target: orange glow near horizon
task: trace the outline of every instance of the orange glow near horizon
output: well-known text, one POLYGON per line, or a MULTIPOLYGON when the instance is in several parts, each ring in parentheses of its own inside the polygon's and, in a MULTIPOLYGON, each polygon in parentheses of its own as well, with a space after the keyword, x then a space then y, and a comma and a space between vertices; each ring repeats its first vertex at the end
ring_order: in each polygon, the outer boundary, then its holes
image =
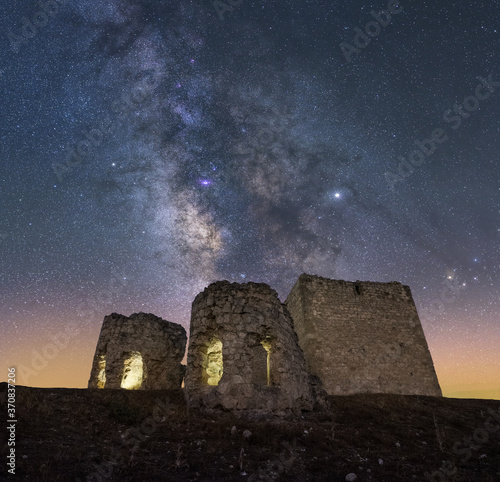
MULTIPOLYGON (((443 396, 453 398, 475 398, 500 400, 500 340, 497 327, 486 325, 482 330, 465 334, 457 330, 453 331, 444 330, 437 332, 424 324, 424 329, 434 363, 443 396)), ((12 357, 16 363, 6 357, 6 352, 2 350, 0 364, 4 367, 0 380, 7 381, 7 367, 16 366, 16 383, 19 385, 44 388, 54 387, 69 388, 87 388, 96 346, 101 327, 80 325, 78 334, 58 341, 62 344, 58 350, 47 349, 47 345, 54 345, 52 334, 63 332, 66 328, 64 324, 56 325, 47 321, 47 337, 35 337, 30 333, 21 333, 22 347, 14 350, 12 357)), ((186 364, 186 356, 182 362, 186 364)), ((182 326, 188 326, 185 321, 182 326)))
POLYGON ((461 398, 500 399, 500 367, 499 338, 492 328, 481 333, 482 342, 471 343, 471 339, 465 341, 458 333, 453 337, 449 336, 445 339, 437 339, 434 343, 430 343, 435 367, 442 390, 444 396, 452 398, 461 398))
MULTIPOLYGON (((466 357, 460 364, 451 354, 438 350, 432 350, 435 367, 442 390, 443 396, 451 398, 475 398, 500 400, 500 390, 498 360, 496 363, 493 355, 499 356, 491 347, 489 351, 484 351, 472 357, 466 357), (488 363, 488 355, 492 356, 488 363)), ((87 388, 94 352, 89 348, 75 348, 70 352, 61 352, 58 357, 48 362, 46 368, 28 377, 25 384, 20 376, 19 366, 23 365, 29 368, 32 355, 28 350, 22 353, 17 366, 18 384, 34 387, 47 388, 51 387, 72 388, 87 388)), ((5 368, 4 373, 8 373, 5 368)))

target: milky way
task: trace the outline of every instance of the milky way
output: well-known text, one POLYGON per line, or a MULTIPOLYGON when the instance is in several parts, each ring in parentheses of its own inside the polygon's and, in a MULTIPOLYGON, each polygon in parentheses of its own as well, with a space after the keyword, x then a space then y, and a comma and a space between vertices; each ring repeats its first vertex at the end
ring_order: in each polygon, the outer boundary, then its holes
POLYGON ((57 370, 65 358, 64 353, 28 384, 82 386, 104 314, 148 311, 187 326, 192 298, 213 280, 266 282, 276 289, 283 301, 301 272, 348 280, 400 281, 411 286, 445 393, 500 396, 499 278, 499 173, 500 91, 498 1, 471 5, 436 6, 431 2, 403 2, 388 26, 348 58, 340 44, 354 44, 356 32, 375 18, 370 12, 387 8, 387 2, 244 2, 222 13, 210 2, 116 1, 63 3, 45 19, 36 17, 39 5, 2 5, 2 122, 1 208, 3 223, 0 229, 2 354, 4 364, 29 363, 31 354, 72 318, 83 327, 70 363, 84 367, 75 382, 58 377, 57 370), (446 138, 418 165, 400 163, 438 128, 446 138), (493 84, 476 107, 472 99, 481 80, 492 76, 493 84), (452 281, 452 297, 441 294, 452 281), (39 21, 34 34, 26 24, 39 21))

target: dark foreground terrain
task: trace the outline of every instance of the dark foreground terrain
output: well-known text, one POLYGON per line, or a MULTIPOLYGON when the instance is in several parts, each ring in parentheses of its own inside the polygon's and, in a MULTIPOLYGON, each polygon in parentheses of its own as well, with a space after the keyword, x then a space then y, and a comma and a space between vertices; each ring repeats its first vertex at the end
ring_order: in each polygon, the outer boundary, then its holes
MULTIPOLYGON (((6 475, 7 445, 2 435, 2 466, 0 478, 10 480, 51 481, 222 481, 226 480, 245 481, 271 480, 344 482, 349 474, 347 480, 366 481, 500 481, 500 401, 445 399, 415 396, 364 395, 329 398, 327 410, 297 414, 293 417, 262 420, 241 420, 226 412, 215 416, 187 414, 182 391, 146 391, 16 388, 16 475, 6 475)), ((6 420, 6 383, 0 385, 2 419, 6 420)))

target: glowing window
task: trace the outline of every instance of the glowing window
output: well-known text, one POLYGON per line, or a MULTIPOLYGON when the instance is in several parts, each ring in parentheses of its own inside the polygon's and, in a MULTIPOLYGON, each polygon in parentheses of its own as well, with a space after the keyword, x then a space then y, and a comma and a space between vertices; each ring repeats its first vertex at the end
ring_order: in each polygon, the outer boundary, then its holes
POLYGON ((261 342, 262 347, 263 346, 267 353, 267 385, 269 386, 271 385, 270 368, 270 364, 271 346, 271 342, 269 338, 267 338, 262 341, 261 342))
POLYGON ((105 387, 106 379, 106 375, 105 370, 106 364, 105 355, 100 355, 99 366, 99 371, 97 384, 97 388, 101 389, 105 387))
POLYGON ((143 363, 141 354, 135 351, 130 353, 130 357, 125 360, 123 374, 121 384, 121 388, 132 390, 140 389, 143 379, 143 363))
POLYGON ((205 383, 211 386, 217 386, 222 376, 223 372, 222 342, 216 338, 214 338, 208 343, 206 351, 206 357, 203 364, 204 368, 203 378, 205 383))

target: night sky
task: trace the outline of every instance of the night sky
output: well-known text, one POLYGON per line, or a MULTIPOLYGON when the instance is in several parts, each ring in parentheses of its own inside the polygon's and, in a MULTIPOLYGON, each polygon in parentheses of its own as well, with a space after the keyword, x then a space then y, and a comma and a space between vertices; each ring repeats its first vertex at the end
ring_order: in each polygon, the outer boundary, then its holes
POLYGON ((45 15, 38 2, 2 2, 0 9, 1 54, 0 274, 1 380, 7 380, 7 367, 17 366, 19 383, 32 386, 86 387, 103 316, 112 313, 150 312, 188 328, 192 299, 213 280, 266 282, 276 289, 283 302, 301 272, 344 280, 399 281, 411 287, 445 396, 500 398, 499 248, 500 154, 500 2, 459 2, 403 1, 399 2, 346 0, 232 1, 232 8, 208 0, 175 2, 127 0, 47 3, 45 15), (377 27, 374 14, 390 7, 392 19, 381 13, 377 27), (49 347, 55 335, 60 345, 56 352, 49 347), (69 337, 64 333, 69 323, 77 324, 69 337))

